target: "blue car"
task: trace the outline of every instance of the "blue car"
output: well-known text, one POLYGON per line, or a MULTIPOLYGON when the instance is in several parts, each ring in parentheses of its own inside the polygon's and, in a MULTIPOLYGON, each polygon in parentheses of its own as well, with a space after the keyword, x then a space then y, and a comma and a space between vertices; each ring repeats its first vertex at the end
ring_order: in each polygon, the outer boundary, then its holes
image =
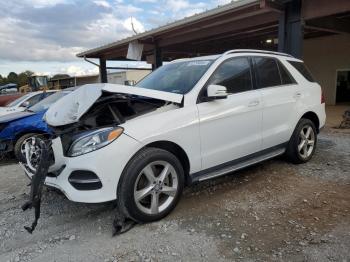
POLYGON ((45 137, 49 136, 52 132, 44 121, 43 117, 46 112, 51 105, 70 92, 72 90, 65 90, 56 93, 50 96, 23 112, 19 112, 0 117, 0 155, 3 155, 7 153, 13 152, 18 159, 21 153, 21 147, 24 141, 33 136, 39 135, 45 137))

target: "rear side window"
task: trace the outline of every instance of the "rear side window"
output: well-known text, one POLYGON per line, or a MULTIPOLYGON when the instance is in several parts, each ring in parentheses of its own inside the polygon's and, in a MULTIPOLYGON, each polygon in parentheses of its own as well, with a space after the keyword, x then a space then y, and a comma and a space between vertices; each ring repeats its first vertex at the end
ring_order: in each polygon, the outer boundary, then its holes
POLYGON ((295 84, 296 82, 295 80, 290 73, 283 64, 279 61, 277 61, 282 83, 282 85, 295 84))
POLYGON ((208 85, 213 84, 221 85, 226 87, 228 92, 232 94, 247 91, 252 90, 252 80, 250 64, 249 60, 245 57, 240 58, 235 58, 224 61, 217 69, 213 74, 209 80, 208 85))
POLYGON ((316 82, 313 77, 309 70, 306 67, 303 62, 293 61, 288 61, 293 67, 299 71, 308 81, 312 82, 316 82))
POLYGON ((260 57, 256 57, 254 58, 256 69, 257 77, 259 85, 258 84, 259 88, 278 86, 282 84, 278 67, 276 60, 271 58, 260 57))

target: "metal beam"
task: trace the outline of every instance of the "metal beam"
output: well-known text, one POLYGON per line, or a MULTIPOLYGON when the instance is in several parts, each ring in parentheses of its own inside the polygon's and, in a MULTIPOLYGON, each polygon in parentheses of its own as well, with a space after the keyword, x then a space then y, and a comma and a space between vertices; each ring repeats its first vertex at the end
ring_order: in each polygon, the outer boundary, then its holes
POLYGON ((152 69, 150 68, 145 68, 129 67, 107 67, 107 69, 120 70, 146 70, 148 71, 152 69))
POLYGON ((233 33, 243 29, 248 30, 253 27, 259 25, 264 25, 278 20, 278 13, 264 13, 266 14, 257 15, 254 19, 250 18, 246 18, 236 22, 204 29, 204 30, 199 28, 197 31, 189 33, 184 34, 180 36, 166 38, 159 41, 159 44, 161 47, 188 42, 218 35, 226 33, 233 33))
POLYGON ((306 0, 308 1, 303 1, 302 14, 303 18, 306 20, 322 17, 333 15, 340 13, 349 12, 350 10, 350 1, 348 0, 306 0))
POLYGON ((100 63, 100 67, 99 67, 101 83, 107 83, 108 81, 107 74, 106 59, 102 58, 99 59, 100 63))
POLYGON ((326 18, 316 19, 309 21, 307 21, 305 27, 312 29, 316 29, 316 30, 328 32, 333 33, 339 33, 341 34, 346 33, 350 34, 350 25, 349 23, 336 18, 337 17, 328 17, 326 18))

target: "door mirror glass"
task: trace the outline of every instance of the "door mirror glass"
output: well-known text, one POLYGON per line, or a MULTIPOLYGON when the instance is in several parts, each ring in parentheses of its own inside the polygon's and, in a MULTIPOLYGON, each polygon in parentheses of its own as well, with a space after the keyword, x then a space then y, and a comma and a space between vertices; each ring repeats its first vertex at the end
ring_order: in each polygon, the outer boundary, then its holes
POLYGON ((227 98, 228 95, 227 90, 225 86, 217 85, 209 85, 207 89, 207 94, 208 98, 213 99, 223 99, 227 98))

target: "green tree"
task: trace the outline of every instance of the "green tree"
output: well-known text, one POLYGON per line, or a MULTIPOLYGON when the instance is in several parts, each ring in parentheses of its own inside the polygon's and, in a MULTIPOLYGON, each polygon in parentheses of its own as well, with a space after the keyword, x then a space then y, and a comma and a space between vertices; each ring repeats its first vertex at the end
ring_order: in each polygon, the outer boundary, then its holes
POLYGON ((55 75, 50 79, 54 80, 63 78, 67 78, 71 77, 67 74, 57 74, 55 75))
POLYGON ((14 72, 10 72, 7 77, 7 82, 12 83, 18 84, 16 83, 18 83, 18 75, 14 72))
POLYGON ((28 75, 24 72, 20 73, 18 76, 17 83, 19 87, 23 86, 27 84, 28 84, 28 75))

